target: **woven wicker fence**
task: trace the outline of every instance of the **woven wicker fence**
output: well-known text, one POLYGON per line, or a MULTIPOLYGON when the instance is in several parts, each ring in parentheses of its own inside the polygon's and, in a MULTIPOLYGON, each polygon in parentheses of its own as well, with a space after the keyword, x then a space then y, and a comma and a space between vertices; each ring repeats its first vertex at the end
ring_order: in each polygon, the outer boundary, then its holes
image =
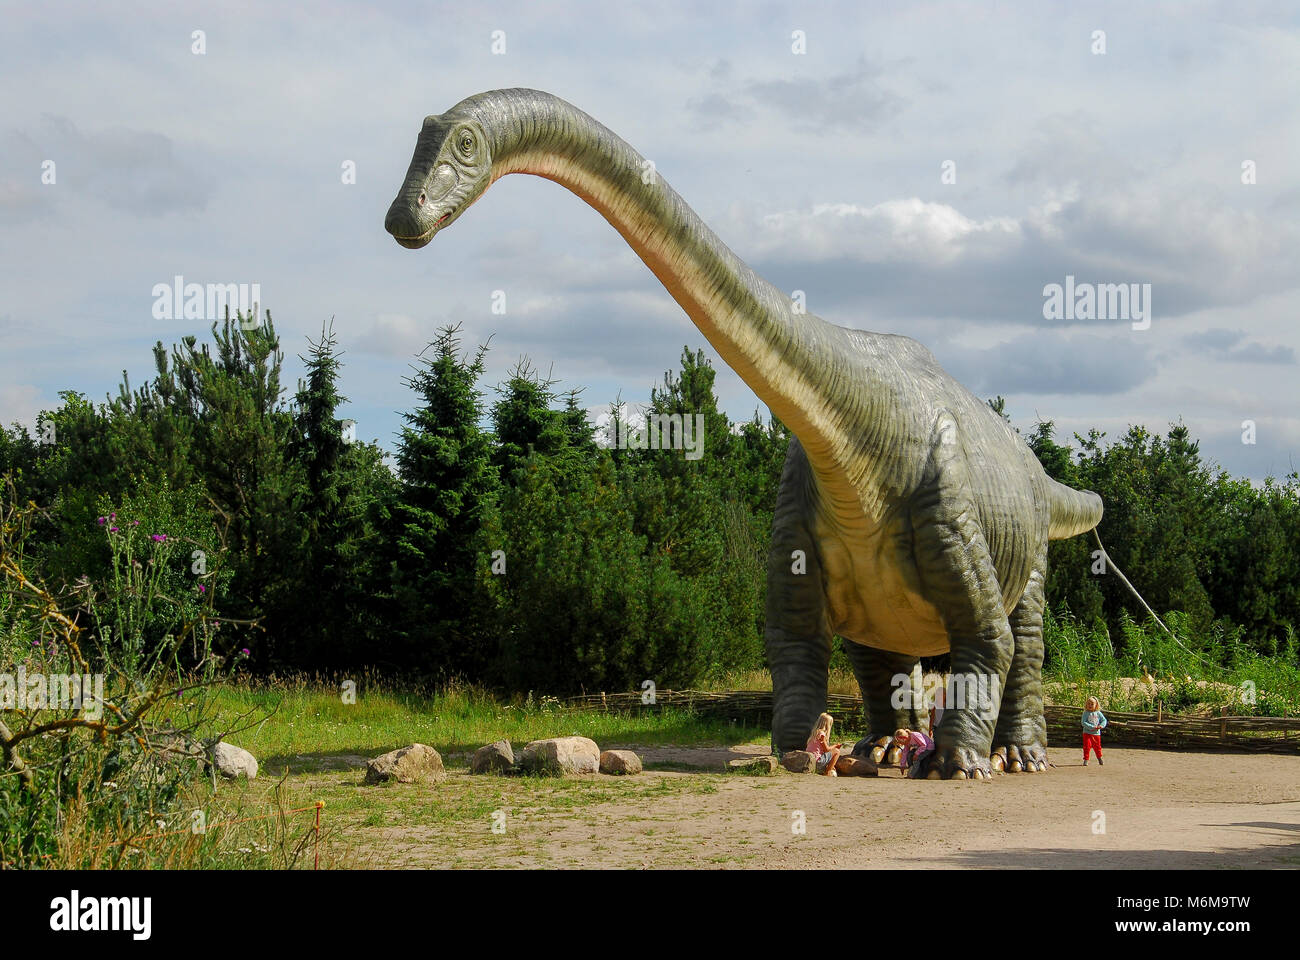
MULTIPOLYGON (((1222 750, 1300 754, 1300 718, 1240 717, 1222 713, 1208 718, 1166 714, 1160 706, 1156 713, 1105 712, 1110 724, 1104 735, 1107 743, 1177 750, 1222 750)), ((701 715, 762 726, 771 722, 772 700, 771 691, 679 691, 656 689, 653 704, 644 703, 642 692, 588 694, 563 701, 571 706, 620 711, 654 710, 667 706, 689 708, 701 715)), ((1080 708, 1073 706, 1046 706, 1045 711, 1049 747, 1077 746, 1081 744, 1080 708)), ((860 724, 865 718, 862 699, 854 696, 829 695, 826 708, 841 723, 855 719, 860 724)))

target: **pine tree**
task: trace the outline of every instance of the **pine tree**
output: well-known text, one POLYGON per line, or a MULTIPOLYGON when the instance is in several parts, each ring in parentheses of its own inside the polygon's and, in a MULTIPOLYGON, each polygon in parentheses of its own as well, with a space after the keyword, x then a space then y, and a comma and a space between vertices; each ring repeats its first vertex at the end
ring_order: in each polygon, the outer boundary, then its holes
POLYGON ((234 568, 229 600, 235 616, 261 619, 266 643, 252 643, 255 662, 267 665, 277 662, 276 642, 287 642, 295 628, 291 618, 301 580, 300 565, 304 535, 299 508, 302 489, 302 470, 287 450, 293 431, 292 416, 283 404, 280 380, 283 358, 269 310, 262 322, 241 313, 212 328, 216 352, 189 335, 173 350, 171 375, 175 376, 173 407, 193 424, 193 458, 224 529, 234 568))
POLYGON ((496 447, 491 461, 498 467, 502 481, 509 484, 515 471, 531 456, 552 457, 560 456, 569 443, 569 434, 561 414, 551 408, 556 396, 552 391, 553 381, 543 381, 525 357, 512 369, 508 382, 497 390, 499 398, 492 408, 496 447))
POLYGON ((380 608, 390 588, 382 566, 379 533, 397 485, 378 448, 346 435, 336 411, 348 400, 337 390, 341 367, 335 334, 331 327, 322 329, 320 340, 309 342, 309 354, 302 358, 307 374, 295 397, 294 432, 288 452, 302 467, 305 482, 300 507, 304 539, 296 604, 293 658, 297 663, 359 667, 375 654, 386 639, 380 608))
POLYGON ((476 569, 486 559, 477 553, 479 527, 495 501, 499 475, 492 463, 491 437, 480 425, 484 405, 477 385, 484 369, 485 345, 471 357, 460 355, 459 326, 445 327, 433 345, 434 357, 423 359, 407 382, 420 399, 417 409, 405 415, 397 459, 402 489, 393 517, 394 586, 406 648, 401 655, 443 676, 476 676, 491 657, 490 641, 478 628, 476 569))

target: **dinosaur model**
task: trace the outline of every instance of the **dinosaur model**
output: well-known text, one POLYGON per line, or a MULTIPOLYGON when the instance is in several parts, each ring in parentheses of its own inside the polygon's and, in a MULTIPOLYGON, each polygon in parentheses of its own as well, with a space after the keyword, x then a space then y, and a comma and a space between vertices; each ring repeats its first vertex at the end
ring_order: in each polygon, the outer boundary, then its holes
POLYGON ((630 145, 582 111, 553 95, 525 88, 484 92, 424 120, 405 179, 386 216, 385 228, 404 248, 419 249, 463 214, 495 180, 514 172, 554 179, 602 213, 652 271, 722 357, 794 433, 783 470, 769 555, 765 645, 773 682, 773 749, 801 748, 825 702, 832 638, 840 635, 861 688, 871 732, 853 752, 868 759, 876 740, 900 727, 918 728, 920 709, 907 689, 921 658, 950 652, 952 676, 980 694, 946 707, 921 773, 931 778, 987 778, 993 769, 1045 771, 1046 737, 1041 688, 1042 622, 1048 541, 1082 534, 1099 524, 1103 507, 1097 494, 1067 488, 1048 477, 1030 449, 989 406, 946 374, 929 350, 910 338, 838 327, 804 311, 740 260, 630 145))

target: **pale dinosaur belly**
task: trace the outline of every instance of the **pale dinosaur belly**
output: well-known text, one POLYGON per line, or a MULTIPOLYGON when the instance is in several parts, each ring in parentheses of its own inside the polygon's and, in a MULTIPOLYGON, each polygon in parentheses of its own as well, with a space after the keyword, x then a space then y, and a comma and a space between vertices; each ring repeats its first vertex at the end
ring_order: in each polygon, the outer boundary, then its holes
POLYGON ((832 630, 845 639, 878 649, 920 656, 933 656, 949 651, 949 639, 936 608, 920 594, 914 567, 909 564, 911 533, 904 517, 894 513, 877 522, 864 516, 850 522, 821 515, 814 522, 813 533, 818 543, 832 630))

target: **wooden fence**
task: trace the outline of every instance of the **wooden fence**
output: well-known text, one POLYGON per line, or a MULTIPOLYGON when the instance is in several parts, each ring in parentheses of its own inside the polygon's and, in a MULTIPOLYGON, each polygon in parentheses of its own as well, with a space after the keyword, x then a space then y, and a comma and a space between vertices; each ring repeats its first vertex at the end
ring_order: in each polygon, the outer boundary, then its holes
MULTIPOLYGON (((1218 716, 1169 715, 1159 705, 1156 713, 1105 712, 1110 724, 1103 737, 1106 743, 1176 750, 1222 750, 1300 754, 1300 718, 1228 716, 1224 707, 1218 716)), ((666 706, 689 708, 701 715, 764 726, 771 723, 772 699, 771 691, 708 691, 659 689, 654 692, 654 703, 646 703, 641 692, 590 694, 566 699, 571 706, 620 711, 654 710, 666 706)), ((1080 706, 1045 706, 1049 747, 1078 747, 1081 743, 1080 706)), ((839 723, 859 727, 865 718, 862 699, 856 696, 830 695, 826 706, 839 723)))
MULTIPOLYGON (((1104 712, 1110 724, 1103 733, 1103 742, 1177 750, 1222 750, 1300 754, 1300 718, 1230 716, 1223 707, 1219 715, 1194 717, 1168 714, 1158 705, 1157 713, 1104 712)), ((1049 746, 1079 746, 1081 739, 1081 708, 1070 706, 1047 706, 1045 710, 1049 746)))

